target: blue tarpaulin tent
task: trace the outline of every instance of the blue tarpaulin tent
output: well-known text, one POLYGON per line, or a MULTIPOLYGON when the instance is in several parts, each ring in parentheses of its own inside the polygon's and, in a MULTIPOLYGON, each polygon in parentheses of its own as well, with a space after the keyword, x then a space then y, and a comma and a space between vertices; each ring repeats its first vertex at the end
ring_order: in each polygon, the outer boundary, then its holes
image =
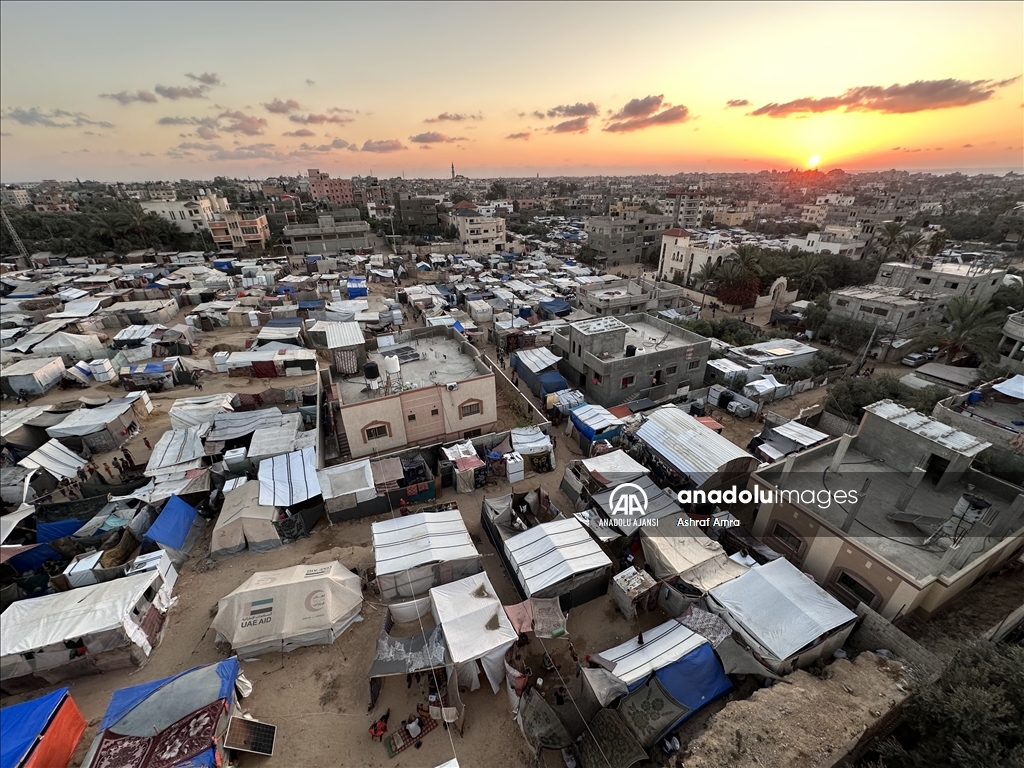
POLYGON ((537 379, 540 389, 540 397, 544 397, 549 394, 561 391, 568 388, 568 384, 564 377, 556 371, 551 371, 539 375, 537 379))
POLYGON ((655 675, 669 693, 678 701, 690 709, 683 718, 677 721, 672 728, 691 716, 704 706, 733 690, 733 686, 710 644, 702 644, 679 660, 656 671, 655 675))
POLYGON ((145 540, 150 541, 167 548, 182 551, 193 523, 197 515, 197 510, 192 507, 176 495, 172 495, 155 521, 144 536, 145 540))
POLYGON ((366 278, 362 277, 349 277, 347 283, 347 298, 351 299, 359 297, 365 297, 368 295, 366 278))
POLYGON ((548 315, 555 317, 564 317, 570 314, 572 310, 570 303, 563 299, 557 299, 546 300, 539 303, 540 308, 548 315))
POLYGON ((3 708, 0 712, 0 768, 21 768, 26 765, 35 768, 45 768, 49 766, 67 766, 87 725, 65 687, 39 698, 3 708))
MULTIPOLYGON (((194 668, 177 675, 115 691, 84 764, 89 768, 105 765, 117 755, 120 745, 129 741, 146 757, 171 743, 179 744, 180 758, 174 765, 193 767, 222 765, 225 761, 222 722, 233 712, 235 701, 235 682, 239 673, 238 657, 232 657, 218 663, 194 668)), ((138 762, 149 764, 149 759, 138 762)))
POLYGON ((610 439, 621 434, 622 421, 601 406, 584 404, 572 409, 570 416, 572 422, 579 432, 590 442, 600 439, 610 439))

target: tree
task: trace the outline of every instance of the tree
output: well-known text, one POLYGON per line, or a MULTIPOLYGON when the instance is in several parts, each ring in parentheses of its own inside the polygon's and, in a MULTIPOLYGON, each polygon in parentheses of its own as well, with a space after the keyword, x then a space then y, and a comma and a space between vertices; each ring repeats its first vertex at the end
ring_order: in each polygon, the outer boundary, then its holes
POLYGON ((453 194, 451 198, 453 205, 465 201, 472 202, 470 197, 463 193, 458 192, 453 194))
POLYGON ((502 180, 495 180, 490 186, 485 196, 487 200, 505 199, 508 195, 507 185, 502 180))
POLYGON ((871 325, 857 320, 829 316, 828 320, 820 327, 819 336, 827 338, 836 346, 852 351, 860 351, 869 340, 873 329, 871 325))
POLYGON ((825 293, 820 295, 810 304, 805 312, 803 319, 803 326, 809 330, 816 332, 822 327, 827 320, 830 310, 829 294, 825 293))
POLYGON ((824 287, 826 283, 825 278, 825 265, 821 255, 806 253, 800 254, 794 266, 793 278, 797 283, 798 296, 806 289, 808 295, 817 287, 824 287))
POLYGON ((908 262, 912 261, 916 254, 924 245, 925 241, 923 235, 919 233, 905 233, 898 240, 896 246, 896 250, 901 261, 908 262))
POLYGON ((709 259, 693 274, 693 278, 699 289, 703 289, 707 284, 717 279, 718 265, 709 259))
POLYGON ((879 239, 879 243, 883 251, 884 258, 888 258, 892 252, 896 249, 899 239, 904 232, 905 226, 902 222, 891 221, 884 223, 879 239))
POLYGON ((944 231, 938 231, 933 233, 927 244, 927 251, 930 257, 936 257, 946 246, 948 242, 948 234, 944 231))
POLYGON ((764 273, 760 264, 760 252, 757 247, 749 244, 741 244, 735 248, 734 253, 728 260, 738 265, 743 274, 760 277, 764 273))
POLYGON ((985 362, 998 360, 998 344, 1005 313, 990 310, 988 302, 964 297, 957 297, 949 302, 943 313, 942 322, 922 325, 913 336, 912 349, 919 351, 937 346, 943 354, 945 361, 950 364, 967 357, 973 357, 985 362))
POLYGON ((903 728, 880 746, 882 765, 905 768, 989 768, 1024 765, 1024 662, 1024 649, 1009 643, 996 643, 980 640, 960 651, 935 682, 925 684, 905 703, 903 728))

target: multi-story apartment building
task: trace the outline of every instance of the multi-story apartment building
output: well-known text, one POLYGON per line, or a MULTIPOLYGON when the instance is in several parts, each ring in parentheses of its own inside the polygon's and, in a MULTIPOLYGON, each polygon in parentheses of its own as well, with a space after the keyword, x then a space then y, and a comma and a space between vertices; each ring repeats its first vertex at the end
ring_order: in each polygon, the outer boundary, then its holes
POLYGON ((466 252, 472 255, 484 255, 503 251, 507 244, 505 222, 504 218, 481 215, 477 210, 463 209, 458 211, 455 217, 455 222, 459 232, 459 237, 466 252))
POLYGON ((845 256, 854 260, 859 260, 863 257, 866 243, 859 239, 854 239, 835 232, 825 231, 809 232, 805 237, 791 236, 787 239, 788 247, 817 254, 831 253, 845 256))
POLYGON ((210 229, 210 223, 216 215, 229 211, 228 200, 211 192, 185 200, 160 201, 152 200, 144 201, 139 204, 144 210, 169 220, 182 232, 192 233, 210 229))
POLYGON ((662 233, 670 228, 672 217, 642 212, 634 212, 615 217, 609 216, 591 217, 586 221, 585 230, 588 236, 588 247, 596 253, 594 260, 610 267, 626 264, 640 263, 643 259, 656 253, 659 246, 658 242, 662 233))
POLYGON ((322 173, 317 169, 308 169, 309 185, 309 193, 314 201, 326 200, 336 205, 350 205, 354 202, 352 182, 348 179, 331 179, 328 173, 322 173))
POLYGON ((266 216, 262 213, 254 213, 228 210, 214 215, 209 222, 209 227, 215 244, 222 249, 239 249, 247 247, 262 248, 270 236, 269 226, 266 216))
POLYGON ((666 197, 674 202, 672 214, 672 227, 698 227, 703 226, 707 203, 707 193, 698 187, 692 186, 686 188, 676 188, 666 191, 666 197))
POLYGON ((887 262, 880 265, 875 284, 904 289, 908 289, 925 294, 940 294, 987 300, 998 290, 1007 270, 983 264, 937 263, 925 260, 919 263, 887 262))
POLYGON ((721 248, 717 241, 710 243, 706 240, 695 240, 693 234, 681 228, 673 228, 663 232, 661 240, 662 247, 659 262, 659 272, 664 279, 675 281, 680 277, 684 283, 689 283, 692 276, 701 269, 704 264, 720 257, 725 257, 733 252, 731 248, 721 248))
POLYGON ((32 206, 32 199, 29 191, 17 186, 4 186, 1 191, 3 205, 19 208, 28 208, 32 206))
POLYGON ((404 226, 408 227, 413 231, 420 231, 438 227, 440 223, 436 200, 430 197, 416 196, 410 193, 394 193, 394 206, 399 220, 404 226))
POLYGON ((834 290, 829 295, 830 315, 862 322, 878 327, 880 331, 908 336, 914 328, 938 320, 952 294, 925 294, 918 292, 908 293, 897 287, 874 284, 834 290))
POLYGON ((165 185, 153 185, 146 188, 146 193, 148 200, 152 201, 169 202, 176 200, 177 195, 174 187, 165 185))
POLYGON ((299 224, 285 226, 282 232, 282 242, 290 254, 315 254, 336 255, 340 252, 368 248, 370 244, 370 228, 368 223, 360 220, 348 221, 340 221, 330 214, 320 214, 317 224, 299 224))
POLYGON ((681 310, 688 314, 694 305, 686 298, 684 289, 669 282, 659 282, 643 278, 631 280, 623 280, 580 286, 576 291, 580 309, 597 316, 622 315, 672 309, 681 310))

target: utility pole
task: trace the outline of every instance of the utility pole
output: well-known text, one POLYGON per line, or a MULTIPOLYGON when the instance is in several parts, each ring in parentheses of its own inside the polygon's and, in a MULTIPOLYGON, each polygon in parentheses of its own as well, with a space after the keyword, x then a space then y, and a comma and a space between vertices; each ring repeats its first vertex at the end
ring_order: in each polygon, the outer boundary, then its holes
POLYGON ((879 324, 877 322, 872 331, 868 342, 865 347, 854 373, 856 375, 858 375, 872 346, 879 324))
POLYGON ((26 266, 28 266, 29 255, 26 248, 15 229, 6 212, 7 211, 0 206, 0 214, 6 229, 7 229, 20 255, 24 258, 26 266))

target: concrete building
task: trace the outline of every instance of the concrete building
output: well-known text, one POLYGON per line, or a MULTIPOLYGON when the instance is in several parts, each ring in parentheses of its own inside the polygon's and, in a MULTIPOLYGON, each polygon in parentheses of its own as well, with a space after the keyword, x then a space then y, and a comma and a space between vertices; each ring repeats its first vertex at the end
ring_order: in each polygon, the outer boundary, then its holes
POLYGON ((683 310, 686 314, 694 304, 686 298, 684 289, 669 282, 658 282, 644 278, 579 286, 576 291, 580 309, 597 316, 622 315, 670 309, 683 310))
POLYGON ((817 206, 829 206, 850 207, 854 205, 856 198, 852 195, 846 195, 838 192, 824 195, 819 195, 816 199, 817 206))
POLYGON ((1009 315, 1003 327, 999 345, 1000 355, 1000 364, 1018 373, 1024 373, 1024 311, 1009 315))
POLYGON ((718 247, 717 237, 712 243, 705 239, 695 240, 693 234, 682 228, 672 228, 662 233, 659 273, 664 278, 673 281, 680 277, 686 285, 690 281, 691 277, 702 268, 704 264, 720 257, 725 257, 733 252, 731 248, 718 247))
POLYGON ((703 226, 707 203, 707 193, 696 186, 691 186, 687 188, 676 188, 666 191, 666 197, 673 201, 672 222, 672 228, 685 228, 690 227, 695 228, 703 226))
POLYGON ((676 395, 681 389, 701 387, 712 342, 703 337, 649 315, 633 314, 620 317, 604 317, 572 323, 554 331, 553 341, 562 358, 559 368, 569 385, 584 392, 589 401, 609 408, 631 400, 648 397, 655 400, 676 395))
POLYGON ((941 312, 952 295, 938 293, 926 295, 916 291, 908 293, 896 287, 874 284, 835 290, 829 294, 830 313, 838 317, 860 321, 877 327, 882 331, 907 335, 914 328, 941 318, 941 312))
POLYGON ((12 186, 4 186, 1 191, 3 205, 19 208, 28 208, 32 206, 32 200, 30 192, 20 187, 12 186))
POLYGON ((174 202, 177 198, 177 194, 175 188, 169 185, 154 185, 146 187, 146 193, 148 201, 165 202, 174 202))
POLYGON ((459 238, 466 253, 473 255, 484 255, 504 251, 507 244, 505 222, 503 218, 483 215, 476 210, 468 209, 461 209, 456 213, 455 222, 459 232, 459 238))
POLYGON ((1019 487, 974 470, 971 464, 989 443, 885 399, 867 408, 858 432, 790 456, 752 475, 748 489, 759 494, 760 505, 752 532, 808 574, 849 608, 862 602, 889 620, 908 615, 930 616, 983 577, 1024 553, 1024 495, 1019 487))
POLYGON ((510 214, 514 212, 514 206, 512 202, 508 200, 494 200, 476 205, 476 209, 481 215, 494 217, 500 215, 501 213, 510 214))
POLYGON ((400 222, 414 232, 437 228, 440 224, 440 219, 437 207, 438 203, 431 197, 416 196, 409 193, 395 193, 394 198, 394 207, 400 222))
POLYGON ((153 213, 174 223, 179 230, 186 233, 193 233, 211 229, 210 222, 218 215, 229 211, 228 200, 211 192, 185 200, 154 200, 144 201, 139 204, 145 211, 153 213))
POLYGON ((847 237, 835 232, 825 231, 809 232, 805 237, 791 236, 787 239, 789 248, 817 254, 831 253, 848 257, 854 260, 860 260, 863 256, 866 243, 860 240, 847 237))
POLYGON ((270 231, 266 214, 227 210, 215 215, 209 222, 209 228, 214 242, 219 248, 235 250, 248 247, 261 248, 265 245, 270 236, 270 231))
POLYGON ((285 226, 282 232, 282 241, 289 254, 324 254, 333 256, 342 251, 356 250, 370 247, 370 227, 366 221, 338 221, 331 213, 319 214, 317 224, 299 224, 285 226))
POLYGON ((948 296, 961 296, 971 299, 987 300, 998 290, 1006 273, 1005 269, 981 265, 950 263, 936 264, 926 260, 916 264, 895 261, 883 263, 879 268, 875 284, 910 290, 926 294, 940 294, 948 296))
POLYGON ((742 226, 745 222, 751 218, 751 213, 733 208, 726 208, 728 209, 715 211, 713 215, 713 223, 728 227, 735 227, 742 226))
POLYGON ((334 381, 334 389, 338 404, 338 434, 340 454, 359 457, 395 451, 406 447, 462 440, 492 432, 498 419, 494 374, 480 358, 480 352, 449 327, 412 330, 410 339, 396 346, 366 352, 368 361, 376 364, 379 377, 374 381, 362 375, 334 381), (388 373, 388 356, 399 360, 398 373, 388 373))
POLYGON ((790 338, 783 338, 755 344, 744 347, 734 347, 727 350, 726 354, 728 358, 749 368, 761 367, 761 373, 771 373, 779 367, 795 368, 804 366, 811 362, 819 351, 814 347, 790 338))
POLYGON ((587 219, 585 229, 588 237, 587 246, 596 252, 594 260, 610 268, 626 264, 638 263, 657 252, 659 236, 671 226, 671 217, 643 212, 637 212, 615 217, 609 216, 592 217, 587 219))
POLYGON ((352 183, 349 179, 331 179, 328 173, 322 173, 317 169, 308 169, 309 185, 309 192, 314 201, 326 200, 338 206, 350 205, 354 202, 352 183))

